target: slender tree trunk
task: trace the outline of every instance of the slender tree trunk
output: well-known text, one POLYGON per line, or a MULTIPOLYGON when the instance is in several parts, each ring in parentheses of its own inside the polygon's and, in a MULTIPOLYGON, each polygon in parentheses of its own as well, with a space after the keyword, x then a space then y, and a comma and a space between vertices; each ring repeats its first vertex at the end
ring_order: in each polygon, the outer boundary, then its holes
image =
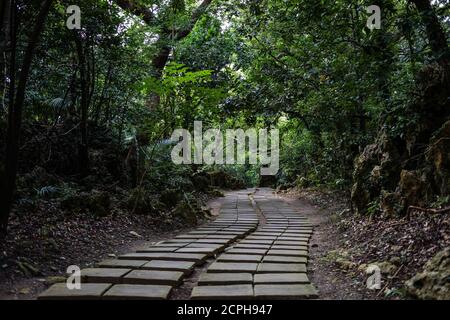
POLYGON ((9 45, 8 43, 10 38, 9 25, 10 27, 10 16, 11 12, 10 7, 11 1, 2 1, 0 4, 0 96, 2 107, 1 105, 2 111, 6 111, 5 99, 6 89, 6 79, 7 72, 6 68, 7 64, 7 60, 6 51, 9 45))
POLYGON ((35 50, 39 40, 39 37, 44 27, 46 18, 49 12, 53 0, 46 0, 41 3, 41 7, 35 22, 33 30, 28 40, 18 78, 17 87, 15 91, 15 71, 16 59, 15 55, 16 45, 16 36, 17 24, 15 20, 16 14, 16 5, 15 0, 11 0, 11 13, 10 17, 11 41, 10 78, 10 90, 8 117, 8 126, 6 144, 6 158, 3 172, 0 172, 1 177, 0 192, 0 237, 4 238, 6 235, 8 222, 11 208, 13 201, 18 164, 19 146, 19 138, 21 126, 23 106, 25 99, 25 94, 35 50))
POLYGON ((80 111, 81 118, 80 123, 81 136, 81 140, 78 147, 79 167, 79 172, 82 177, 88 176, 89 172, 89 166, 88 143, 88 130, 87 126, 89 103, 88 70, 87 65, 86 58, 83 46, 82 41, 78 34, 75 34, 75 41, 79 63, 80 81, 81 92, 80 111))
POLYGON ((112 75, 112 69, 113 65, 111 61, 108 65, 108 69, 105 78, 103 87, 99 98, 97 103, 95 104, 94 119, 94 123, 97 124, 99 120, 100 116, 101 110, 105 101, 105 97, 107 88, 109 87, 112 75))

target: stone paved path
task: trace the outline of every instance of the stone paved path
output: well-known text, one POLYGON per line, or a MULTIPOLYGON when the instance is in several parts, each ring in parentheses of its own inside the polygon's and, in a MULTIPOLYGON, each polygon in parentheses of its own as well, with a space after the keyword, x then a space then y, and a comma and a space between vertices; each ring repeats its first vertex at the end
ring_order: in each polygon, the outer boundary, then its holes
POLYGON ((81 290, 68 290, 65 284, 56 284, 40 295, 38 299, 169 299, 172 289, 181 285, 184 280, 188 280, 194 269, 204 264, 208 259, 213 261, 201 275, 191 294, 191 299, 300 299, 317 297, 317 292, 308 279, 306 272, 309 239, 313 231, 310 222, 286 203, 272 194, 272 189, 263 189, 255 191, 249 190, 230 193, 223 201, 219 216, 213 221, 190 232, 125 255, 120 256, 116 259, 100 262, 96 268, 82 269, 81 274, 81 290))

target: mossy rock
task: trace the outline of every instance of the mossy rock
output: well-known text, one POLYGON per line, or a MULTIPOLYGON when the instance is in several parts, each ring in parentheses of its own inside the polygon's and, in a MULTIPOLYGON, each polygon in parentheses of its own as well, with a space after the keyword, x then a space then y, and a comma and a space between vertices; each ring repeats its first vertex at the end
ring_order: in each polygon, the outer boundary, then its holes
POLYGON ((89 201, 89 211, 97 216, 103 217, 106 216, 110 214, 111 205, 111 201, 109 193, 102 191, 93 191, 90 196, 89 201))
POLYGON ((425 265, 424 270, 416 275, 405 283, 408 294, 418 299, 431 300, 450 300, 450 247, 448 247, 438 253, 429 261, 425 265))
POLYGON ((200 191, 205 192, 209 189, 210 185, 210 179, 206 175, 199 173, 201 174, 197 174, 192 177, 192 182, 195 188, 195 189, 200 191))
POLYGON ((208 195, 215 197, 225 197, 225 195, 221 190, 214 188, 211 189, 207 191, 208 195))
POLYGON ((208 212, 202 208, 200 201, 193 195, 189 193, 184 194, 183 198, 177 205, 173 211, 173 215, 176 216, 181 217, 187 224, 192 225, 196 225, 200 220, 208 215, 208 212))
POLYGON ((102 217, 106 216, 110 214, 111 205, 111 201, 109 193, 102 191, 94 190, 90 193, 85 192, 75 193, 71 194, 62 199, 60 204, 63 209, 68 210, 85 210, 97 216, 102 217))
POLYGON ((175 207, 179 202, 182 198, 182 194, 179 190, 173 189, 166 189, 161 192, 160 197, 160 202, 163 203, 166 207, 171 208, 175 207))
POLYGON ((159 196, 152 194, 146 190, 139 188, 131 190, 125 204, 126 208, 134 213, 139 214, 153 214, 163 212, 165 208, 165 205, 159 201, 159 196))

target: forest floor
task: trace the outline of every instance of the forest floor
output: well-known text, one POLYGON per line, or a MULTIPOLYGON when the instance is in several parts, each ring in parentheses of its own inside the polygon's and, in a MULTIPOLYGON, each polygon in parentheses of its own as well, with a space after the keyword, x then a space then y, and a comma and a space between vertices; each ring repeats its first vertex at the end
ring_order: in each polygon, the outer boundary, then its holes
MULTIPOLYGON (((101 218, 87 213, 79 213, 69 214, 47 204, 39 210, 30 214, 20 214, 14 212, 10 221, 9 232, 4 246, 0 251, 0 299, 33 299, 48 286, 61 280, 65 275, 66 270, 69 265, 76 265, 81 268, 92 267, 96 262, 135 250, 150 243, 171 238, 194 227, 177 220, 166 223, 161 217, 150 215, 141 215, 118 211, 109 216, 101 218)), ((217 201, 210 200, 209 206, 213 214, 217 205, 217 201)))
POLYGON ((450 246, 450 215, 417 213, 409 217, 359 217, 351 214, 347 197, 342 193, 311 189, 283 191, 279 195, 301 210, 315 225, 315 231, 313 235, 311 247, 310 275, 312 282, 319 288, 321 299, 409 299, 404 282, 423 270, 424 264, 440 251, 450 246), (381 290, 368 290, 365 285, 368 277, 366 273, 367 267, 372 264, 377 265, 381 271, 381 290))
MULTIPOLYGON (((51 284, 58 282, 66 275, 66 268, 70 265, 76 265, 82 268, 91 267, 97 262, 124 254, 153 243, 172 238, 178 234, 191 230, 196 226, 188 226, 180 220, 173 220, 169 223, 165 223, 161 217, 150 215, 141 215, 118 211, 109 216, 101 218, 91 214, 83 213, 69 214, 60 210, 50 202, 41 203, 40 210, 31 214, 20 214, 14 210, 9 226, 9 231, 4 248, 0 249, 0 300, 33 299, 51 284)), ((206 197, 202 201, 206 201, 212 215, 218 214, 221 198, 215 198, 208 201, 206 197)))
MULTIPOLYGON (((409 221, 404 219, 374 220, 352 217, 349 211, 345 196, 339 193, 308 189, 283 192, 277 194, 306 216, 314 224, 314 233, 311 240, 310 259, 308 270, 309 277, 318 290, 320 299, 405 299, 404 282, 421 270, 426 261, 441 249, 449 245, 450 224, 447 216, 439 216, 421 215, 409 221), (374 263, 378 264, 382 272, 382 290, 374 291, 366 289, 367 275, 365 271, 368 265, 374 263)), ((7 250, 3 249, 1 253, 0 284, 0 299, 33 299, 49 285, 60 280, 69 265, 77 265, 81 267, 90 267, 96 262, 132 251, 149 243, 171 238, 192 228, 179 223, 168 225, 157 223, 152 216, 123 214, 117 213, 104 219, 87 215, 69 216, 50 211, 43 211, 38 214, 13 217, 7 243, 7 250), (44 229, 49 232, 44 241, 42 235, 44 229)), ((217 214, 223 198, 217 198, 207 202, 213 214, 217 214)), ((188 296, 180 289, 176 297, 182 299, 188 296)))
POLYGON ((336 213, 346 209, 346 203, 342 201, 343 198, 339 194, 307 190, 300 191, 295 190, 284 193, 279 193, 279 196, 285 200, 309 219, 314 226, 314 231, 310 245, 310 258, 308 266, 308 275, 311 281, 318 290, 320 299, 335 300, 348 300, 373 299, 377 298, 375 293, 367 289, 365 283, 365 277, 343 271, 328 259, 329 253, 335 251, 343 245, 345 238, 342 232, 337 229, 333 217, 336 213))

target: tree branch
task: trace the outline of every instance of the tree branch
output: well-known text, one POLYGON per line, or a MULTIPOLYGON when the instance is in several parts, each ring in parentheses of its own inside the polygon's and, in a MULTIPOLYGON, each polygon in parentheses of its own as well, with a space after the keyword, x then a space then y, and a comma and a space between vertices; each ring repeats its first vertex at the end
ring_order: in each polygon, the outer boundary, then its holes
POLYGON ((177 31, 173 39, 176 40, 180 40, 188 36, 194 27, 196 23, 203 14, 207 9, 212 2, 214 0, 204 0, 192 13, 189 26, 185 29, 177 31))
POLYGON ((142 18, 145 23, 150 25, 154 23, 156 19, 152 11, 146 7, 141 5, 137 3, 133 0, 114 0, 115 3, 122 9, 142 18))

